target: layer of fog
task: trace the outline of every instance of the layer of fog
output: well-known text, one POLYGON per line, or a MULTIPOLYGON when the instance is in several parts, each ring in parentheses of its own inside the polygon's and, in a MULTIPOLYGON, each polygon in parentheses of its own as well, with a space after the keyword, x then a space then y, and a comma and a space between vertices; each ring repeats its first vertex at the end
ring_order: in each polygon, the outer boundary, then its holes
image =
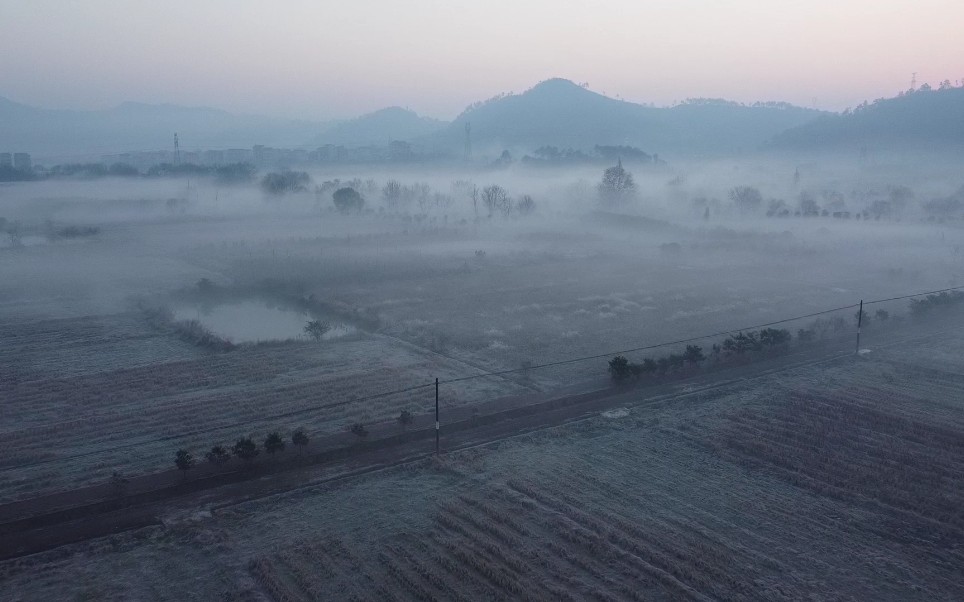
MULTIPOLYGON (((311 172, 308 191, 277 196, 266 194, 256 182, 228 187, 204 178, 80 180, 30 182, 0 186, 0 215, 17 233, 17 245, 8 233, 0 243, 0 301, 9 313, 52 316, 124 311, 133 296, 161 296, 205 278, 226 286, 269 278, 296 281, 326 298, 356 300, 365 283, 427 277, 451 295, 458 295, 460 273, 479 269, 484 256, 493 286, 498 286, 500 270, 511 271, 513 264, 572 261, 570 278, 578 282, 583 259, 608 257, 615 263, 665 266, 679 274, 696 269, 741 270, 758 264, 761 281, 769 278, 788 291, 805 288, 825 291, 828 305, 847 291, 845 301, 962 283, 960 247, 964 241, 958 221, 931 222, 920 207, 927 200, 951 195, 963 185, 954 161, 823 157, 800 161, 753 158, 659 166, 626 164, 638 187, 633 201, 601 206, 597 192, 602 168, 531 169, 518 166, 490 170, 349 168, 311 172), (898 212, 881 219, 795 217, 801 195, 807 194, 823 205, 832 198, 854 215, 895 186, 910 188, 914 197, 898 212), (536 201, 532 214, 492 214, 466 195, 465 181, 479 187, 501 185, 514 201, 528 194, 536 201), (390 179, 407 186, 423 183, 432 190, 429 202, 386 209, 381 190, 390 179), (331 180, 343 185, 357 179, 366 203, 361 213, 341 214, 331 201, 331 180), (752 211, 741 211, 728 196, 737 185, 758 188, 764 203, 752 211), (790 214, 766 217, 767 204, 781 199, 790 214), (96 231, 90 235, 58 236, 70 227, 96 231)), ((600 294, 642 286, 668 292, 674 288, 673 278, 652 282, 614 282, 600 294)))

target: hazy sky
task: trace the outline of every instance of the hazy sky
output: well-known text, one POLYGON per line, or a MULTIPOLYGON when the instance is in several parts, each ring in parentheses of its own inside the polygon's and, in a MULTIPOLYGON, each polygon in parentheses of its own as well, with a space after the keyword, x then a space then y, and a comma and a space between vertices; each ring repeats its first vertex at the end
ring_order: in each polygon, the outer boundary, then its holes
POLYGON ((239 112, 317 119, 352 116, 396 103, 433 117, 452 118, 471 102, 509 91, 521 92, 541 80, 556 76, 589 83, 591 89, 633 101, 663 105, 692 96, 723 97, 739 101, 782 100, 836 110, 908 88, 914 70, 920 83, 964 79, 964 0, 606 0, 284 0, 0 0, 0 97, 49 108, 105 108, 126 100, 213 106, 239 112))

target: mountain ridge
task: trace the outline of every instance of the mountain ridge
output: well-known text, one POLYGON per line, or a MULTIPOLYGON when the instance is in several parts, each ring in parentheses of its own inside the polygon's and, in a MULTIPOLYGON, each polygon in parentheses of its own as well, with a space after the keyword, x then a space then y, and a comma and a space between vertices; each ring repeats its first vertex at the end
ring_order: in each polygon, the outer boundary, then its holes
POLYGON ((470 105, 451 122, 422 116, 410 109, 392 106, 338 122, 318 122, 235 114, 216 108, 126 101, 106 110, 40 109, 0 96, 0 137, 7 151, 23 151, 41 154, 99 154, 170 147, 174 131, 180 134, 182 148, 249 148, 255 144, 292 148, 310 148, 328 144, 348 146, 386 145, 398 139, 433 152, 461 156, 465 147, 466 126, 470 126, 470 144, 476 156, 494 156, 506 149, 525 153, 546 146, 587 150, 599 145, 632 146, 664 156, 720 155, 761 150, 800 150, 859 145, 943 142, 964 145, 964 88, 927 89, 877 101, 840 114, 808 109, 781 102, 738 103, 719 99, 692 99, 671 107, 656 107, 605 96, 564 78, 550 78, 518 94, 503 94, 470 105))

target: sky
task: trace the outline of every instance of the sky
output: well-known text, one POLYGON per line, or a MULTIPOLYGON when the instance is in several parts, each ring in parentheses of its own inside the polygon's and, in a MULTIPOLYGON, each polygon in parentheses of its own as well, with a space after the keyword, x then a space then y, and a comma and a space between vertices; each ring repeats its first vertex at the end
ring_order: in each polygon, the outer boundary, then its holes
POLYGON ((0 97, 44 108, 102 109, 127 101, 216 107, 239 113, 322 120, 355 116, 395 104, 435 118, 452 119, 469 104, 505 92, 521 92, 550 77, 565 77, 613 97, 662 106, 693 97, 725 98, 738 101, 781 100, 835 111, 909 88, 914 71, 919 84, 964 79, 964 1, 960 0, 487 0, 164 0, 0 0, 0 97))

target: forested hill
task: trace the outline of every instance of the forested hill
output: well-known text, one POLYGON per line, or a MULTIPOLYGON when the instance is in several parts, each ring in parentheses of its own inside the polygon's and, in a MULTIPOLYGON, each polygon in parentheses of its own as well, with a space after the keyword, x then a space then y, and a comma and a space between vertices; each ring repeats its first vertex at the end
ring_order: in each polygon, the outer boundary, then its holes
POLYGON ((891 98, 862 104, 855 109, 839 114, 826 115, 812 122, 787 130, 774 138, 772 147, 796 150, 826 150, 848 148, 904 148, 911 149, 951 147, 964 148, 964 87, 955 87, 945 84, 940 90, 927 87, 891 98))
POLYGON ((500 96, 469 107, 448 127, 434 137, 437 144, 459 149, 464 140, 466 123, 470 124, 473 147, 484 152, 503 148, 528 150, 546 146, 589 150, 596 145, 631 145, 650 152, 698 155, 756 150, 778 133, 820 117, 821 112, 781 103, 757 103, 750 105, 712 99, 693 100, 673 107, 654 107, 610 98, 563 79, 550 79, 521 94, 500 96))

